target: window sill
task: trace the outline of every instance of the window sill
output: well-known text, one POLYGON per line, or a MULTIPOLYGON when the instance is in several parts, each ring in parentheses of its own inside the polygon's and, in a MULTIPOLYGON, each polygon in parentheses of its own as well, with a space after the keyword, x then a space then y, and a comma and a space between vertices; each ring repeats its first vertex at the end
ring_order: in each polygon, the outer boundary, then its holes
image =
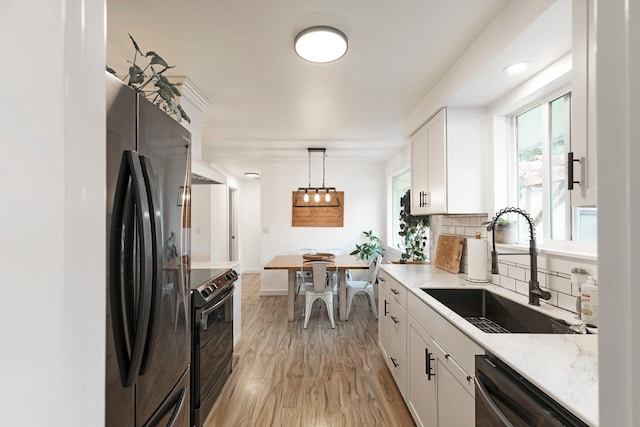
MULTIPOLYGON (((597 262, 598 259, 597 254, 590 252, 581 252, 573 250, 554 248, 548 248, 538 247, 539 255, 548 255, 557 256, 570 259, 575 259, 579 260, 597 262)), ((498 252, 509 251, 528 252, 529 248, 528 244, 504 244, 496 243, 496 248, 498 252)))

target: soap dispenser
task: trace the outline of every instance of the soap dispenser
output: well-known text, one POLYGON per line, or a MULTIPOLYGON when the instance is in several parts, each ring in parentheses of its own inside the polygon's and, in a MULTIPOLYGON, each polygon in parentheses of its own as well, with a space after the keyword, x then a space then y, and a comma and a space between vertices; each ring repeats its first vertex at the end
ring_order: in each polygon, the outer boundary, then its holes
POLYGON ((595 282, 590 275, 581 287, 581 319, 588 325, 598 326, 598 288, 595 282))

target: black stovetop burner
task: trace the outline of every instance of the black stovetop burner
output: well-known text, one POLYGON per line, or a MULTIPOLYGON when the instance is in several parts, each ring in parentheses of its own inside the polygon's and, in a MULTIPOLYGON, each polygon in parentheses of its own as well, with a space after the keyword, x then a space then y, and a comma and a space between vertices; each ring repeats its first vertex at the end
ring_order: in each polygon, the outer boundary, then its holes
POLYGON ((193 296, 193 307, 197 309, 204 306, 216 297, 216 295, 222 291, 228 286, 237 280, 238 276, 237 272, 232 269, 192 269, 190 273, 191 275, 191 285, 193 296))

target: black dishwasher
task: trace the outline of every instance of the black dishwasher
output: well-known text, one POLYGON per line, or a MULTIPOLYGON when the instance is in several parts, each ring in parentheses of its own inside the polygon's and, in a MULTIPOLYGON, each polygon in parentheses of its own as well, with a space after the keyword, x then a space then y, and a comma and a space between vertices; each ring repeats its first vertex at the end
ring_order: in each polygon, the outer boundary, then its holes
POLYGON ((475 360, 476 377, 475 382, 475 405, 476 427, 489 427, 512 426, 516 427, 587 426, 586 424, 534 385, 493 355, 476 355, 475 360))

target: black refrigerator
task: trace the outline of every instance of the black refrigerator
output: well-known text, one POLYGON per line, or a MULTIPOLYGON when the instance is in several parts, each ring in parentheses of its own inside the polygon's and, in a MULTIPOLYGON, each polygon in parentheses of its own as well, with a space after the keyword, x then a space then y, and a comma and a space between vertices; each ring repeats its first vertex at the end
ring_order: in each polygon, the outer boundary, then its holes
POLYGON ((189 374, 190 352, 189 306, 190 212, 190 133, 179 123, 107 72, 107 231, 107 302, 105 427, 189 426, 189 374))

